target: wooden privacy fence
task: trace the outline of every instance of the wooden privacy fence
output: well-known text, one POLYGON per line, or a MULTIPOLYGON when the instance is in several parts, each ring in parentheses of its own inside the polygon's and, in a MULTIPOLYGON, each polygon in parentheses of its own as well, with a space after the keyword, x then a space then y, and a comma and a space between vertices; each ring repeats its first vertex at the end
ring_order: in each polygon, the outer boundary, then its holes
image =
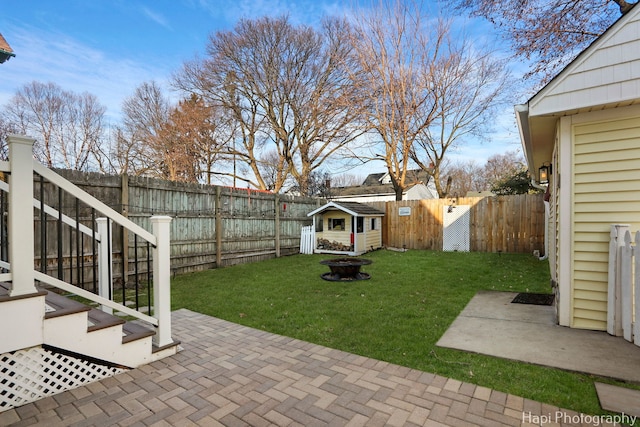
MULTIPOLYGON (((254 190, 173 182, 143 177, 114 176, 65 170, 55 170, 61 175, 145 229, 151 229, 150 218, 154 215, 165 215, 173 218, 171 225, 171 267, 174 274, 267 259, 299 252, 302 227, 311 224, 311 219, 305 215, 323 204, 324 200, 289 196, 254 190)), ((125 230, 114 229, 113 235, 115 254, 114 277, 123 276, 125 271, 134 271, 137 263, 140 271, 147 271, 143 261, 136 261, 136 254, 140 251, 133 239, 125 230), (126 250, 122 250, 122 242, 126 242, 126 250), (130 268, 121 268, 119 263, 130 268)), ((60 244, 65 256, 63 269, 68 269, 75 254, 68 257, 67 242, 71 237, 64 235, 60 244)), ((62 211, 76 218, 75 208, 65 200, 61 200, 62 211)), ((59 253, 58 242, 51 239, 45 244, 49 253, 59 253)), ((80 223, 91 224, 92 219, 87 213, 79 212, 80 223)), ((91 248, 86 249, 87 258, 91 258, 91 248)), ((58 265, 51 264, 48 269, 58 269, 58 265)), ((87 268, 87 278, 92 273, 87 268)))
POLYGON ((448 198, 444 199, 382 202, 372 202, 371 205, 385 212, 383 223, 383 244, 388 247, 415 249, 443 250, 443 230, 444 218, 448 211, 469 206, 468 238, 470 251, 516 253, 532 253, 536 250, 544 254, 545 212, 542 193, 517 195, 476 198, 448 198))
POLYGON ((640 257, 638 257, 638 245, 640 241, 640 230, 633 234, 629 230, 629 225, 619 224, 611 226, 609 253, 607 313, 607 333, 616 336, 622 336, 628 341, 640 346, 640 257))

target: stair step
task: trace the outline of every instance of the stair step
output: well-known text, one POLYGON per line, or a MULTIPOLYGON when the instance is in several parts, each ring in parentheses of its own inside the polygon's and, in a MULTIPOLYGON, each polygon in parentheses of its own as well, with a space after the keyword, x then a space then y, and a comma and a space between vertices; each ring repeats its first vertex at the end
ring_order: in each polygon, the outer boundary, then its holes
POLYGON ((54 310, 48 310, 45 314, 45 318, 52 318, 77 313, 85 312, 91 310, 91 307, 74 300, 70 299, 51 291, 48 291, 45 297, 45 304, 54 310))
POLYGON ((0 302, 6 301, 10 301, 18 299, 28 298, 32 297, 45 295, 46 291, 39 290, 36 292, 31 294, 16 296, 13 297, 9 296, 10 285, 5 282, 0 282, 0 302))
POLYGON ((149 329, 136 323, 130 322, 126 322, 123 326, 123 335, 122 344, 134 341, 140 339, 155 335, 155 331, 149 329))
POLYGON ((101 310, 93 308, 89 311, 88 316, 89 323, 88 332, 94 331, 114 326, 125 324, 125 320, 113 315, 106 313, 101 310))
POLYGON ((45 315, 45 318, 51 318, 75 313, 88 312, 88 326, 87 331, 91 332, 115 326, 122 325, 123 331, 122 344, 155 335, 155 331, 138 324, 131 322, 127 322, 123 319, 95 308, 90 307, 77 301, 49 291, 44 299, 47 306, 51 307, 52 311, 48 311, 45 315))

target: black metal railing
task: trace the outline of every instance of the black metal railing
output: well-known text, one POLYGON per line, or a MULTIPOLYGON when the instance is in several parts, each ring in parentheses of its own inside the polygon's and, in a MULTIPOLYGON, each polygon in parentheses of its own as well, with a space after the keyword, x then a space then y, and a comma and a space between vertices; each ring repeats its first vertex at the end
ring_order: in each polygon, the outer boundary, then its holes
MULTIPOLYGON (((109 290, 109 295, 101 295, 131 308, 150 315, 152 308, 152 269, 150 244, 111 220, 107 218, 106 234, 101 235, 96 220, 104 215, 39 175, 34 173, 34 196, 39 201, 33 205, 38 207, 35 213, 35 255, 34 266, 36 270, 96 294, 100 294, 100 267, 99 244, 106 248, 108 264, 104 266, 106 280, 112 285, 104 288, 109 290)), ((7 239, 2 238, 1 253, 7 239)), ((0 197, 0 210, 3 203, 0 197)))

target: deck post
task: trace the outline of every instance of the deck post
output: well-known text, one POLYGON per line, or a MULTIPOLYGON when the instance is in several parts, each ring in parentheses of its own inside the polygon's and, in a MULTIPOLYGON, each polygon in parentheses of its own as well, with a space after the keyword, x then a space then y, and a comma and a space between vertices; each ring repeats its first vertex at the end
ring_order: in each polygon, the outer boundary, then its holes
POLYGON ((9 147, 10 173, 9 183, 10 187, 8 213, 9 257, 11 277, 11 289, 8 295, 13 296, 25 295, 37 292, 34 280, 34 234, 33 191, 33 146, 35 139, 30 137, 15 135, 8 135, 7 142, 9 147))
MULTIPOLYGON (((98 245, 98 290, 101 297, 111 300, 113 300, 113 282, 112 247, 112 225, 110 220, 105 217, 100 217, 95 220, 97 225, 98 231, 100 235, 100 241, 98 245)), ((113 311, 112 308, 102 305, 101 310, 112 315, 113 311)))
POLYGON ((156 245, 153 249, 153 287, 154 309, 154 316, 158 321, 158 327, 156 335, 154 337, 154 344, 158 347, 162 347, 172 343, 171 328, 170 277, 170 223, 172 218, 168 216, 151 216, 153 232, 157 240, 156 245))

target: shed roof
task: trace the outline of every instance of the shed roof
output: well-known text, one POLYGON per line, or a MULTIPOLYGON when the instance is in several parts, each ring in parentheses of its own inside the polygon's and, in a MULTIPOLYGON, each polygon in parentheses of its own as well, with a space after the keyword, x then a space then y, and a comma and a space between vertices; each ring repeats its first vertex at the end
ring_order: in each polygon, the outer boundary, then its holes
POLYGON ((384 216, 385 213, 369 205, 356 202, 340 202, 330 202, 319 208, 307 214, 307 216, 312 216, 328 210, 339 210, 354 216, 384 216))

